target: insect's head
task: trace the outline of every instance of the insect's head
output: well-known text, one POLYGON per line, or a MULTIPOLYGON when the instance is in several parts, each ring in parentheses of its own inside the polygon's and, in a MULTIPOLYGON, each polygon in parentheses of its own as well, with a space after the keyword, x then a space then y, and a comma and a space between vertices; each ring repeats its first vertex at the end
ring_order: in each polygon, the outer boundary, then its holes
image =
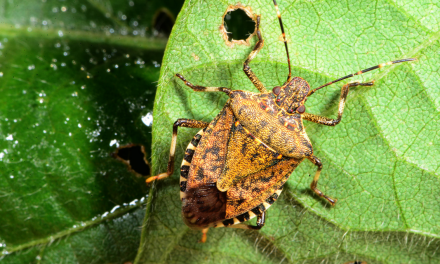
POLYGON ((297 113, 301 114, 305 112, 305 108, 304 104, 307 99, 308 92, 309 94, 310 87, 307 82, 303 79, 299 77, 294 77, 290 82, 286 84, 281 87, 277 86, 273 88, 273 92, 276 97, 276 102, 278 106, 285 109, 288 113, 292 114, 296 112, 297 113))

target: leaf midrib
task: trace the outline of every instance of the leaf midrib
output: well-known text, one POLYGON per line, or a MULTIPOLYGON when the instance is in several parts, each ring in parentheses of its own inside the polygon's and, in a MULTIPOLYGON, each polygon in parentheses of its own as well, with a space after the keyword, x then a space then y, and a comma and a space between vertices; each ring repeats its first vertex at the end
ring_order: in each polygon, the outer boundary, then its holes
POLYGON ((36 27, 31 27, 30 33, 24 26, 16 29, 14 25, 6 23, 0 23, 0 35, 6 37, 18 37, 16 36, 37 37, 40 39, 66 39, 82 41, 86 41, 92 43, 103 43, 133 47, 149 50, 164 50, 168 39, 163 39, 143 37, 139 37, 127 35, 118 35, 114 34, 109 36, 104 33, 80 30, 71 30, 63 28, 55 28, 47 29, 36 27), (64 35, 63 37, 59 37, 58 32, 59 30, 63 31, 64 35))

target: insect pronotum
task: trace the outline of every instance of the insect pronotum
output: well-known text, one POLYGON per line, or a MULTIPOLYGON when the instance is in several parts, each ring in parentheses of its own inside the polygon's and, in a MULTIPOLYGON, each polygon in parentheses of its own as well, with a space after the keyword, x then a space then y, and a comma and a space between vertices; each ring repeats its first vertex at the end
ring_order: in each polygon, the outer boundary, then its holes
POLYGON ((228 227, 248 229, 261 229, 265 223, 265 212, 278 198, 285 183, 295 168, 306 158, 318 167, 310 186, 314 193, 334 206, 337 200, 326 195, 316 187, 323 165, 318 157, 313 154, 313 148, 303 125, 303 119, 323 125, 334 126, 340 123, 349 89, 356 86, 372 86, 374 81, 364 83, 358 82, 349 83, 342 86, 337 118, 335 119, 308 113, 304 104, 309 96, 322 88, 345 79, 392 64, 416 60, 412 58, 392 61, 380 64, 337 79, 313 89, 309 85, 305 80, 299 77, 292 77, 288 47, 281 17, 277 3, 273 0, 276 10, 286 51, 289 71, 286 82, 281 86, 276 86, 269 92, 250 68, 249 64, 263 47, 264 40, 260 28, 260 15, 256 15, 256 34, 259 39, 245 61, 243 70, 260 93, 256 93, 239 90, 233 90, 223 87, 209 87, 194 85, 177 72, 176 76, 182 80, 185 85, 198 92, 223 92, 230 98, 217 116, 211 123, 189 119, 178 119, 174 124, 167 171, 147 179, 147 183, 165 178, 173 174, 178 127, 201 128, 187 147, 180 171, 180 195, 182 203, 182 215, 185 222, 190 228, 201 230, 203 234, 201 242, 206 242, 206 233, 210 227, 228 227), (257 221, 255 226, 242 223, 257 216, 257 221))

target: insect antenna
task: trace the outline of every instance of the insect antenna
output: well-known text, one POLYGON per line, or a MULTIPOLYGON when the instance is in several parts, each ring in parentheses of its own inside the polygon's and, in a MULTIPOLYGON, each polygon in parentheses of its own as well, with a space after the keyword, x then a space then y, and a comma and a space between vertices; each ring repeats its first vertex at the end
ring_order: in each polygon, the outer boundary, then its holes
POLYGON ((414 61, 418 59, 412 58, 406 58, 408 59, 404 59, 392 61, 385 63, 379 64, 375 66, 368 68, 346 76, 340 78, 327 83, 321 86, 310 91, 307 96, 309 96, 316 92, 318 90, 322 88, 345 79, 350 78, 356 75, 360 75, 367 72, 380 68, 381 68, 385 66, 403 62, 414 61))
POLYGON ((287 56, 289 71, 288 77, 286 82, 288 82, 290 81, 292 77, 291 76, 291 70, 290 59, 288 49, 287 42, 286 38, 282 21, 278 6, 275 0, 273 0, 273 2, 275 6, 277 14, 277 15, 280 25, 285 46, 287 56))

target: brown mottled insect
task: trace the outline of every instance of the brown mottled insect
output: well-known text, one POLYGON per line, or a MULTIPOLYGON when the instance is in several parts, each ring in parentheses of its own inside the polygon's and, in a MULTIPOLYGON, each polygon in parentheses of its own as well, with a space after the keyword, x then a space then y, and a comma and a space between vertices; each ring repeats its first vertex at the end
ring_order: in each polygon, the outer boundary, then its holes
POLYGON ((381 64, 343 77, 311 90, 309 84, 300 77, 292 77, 287 43, 278 6, 274 1, 284 41, 289 69, 287 80, 281 87, 276 85, 269 93, 248 65, 263 47, 263 40, 260 29, 260 16, 256 15, 256 33, 258 41, 244 63, 244 72, 261 93, 256 93, 238 90, 233 91, 223 87, 208 87, 193 85, 180 74, 175 75, 194 91, 207 92, 223 92, 230 97, 226 104, 214 120, 210 123, 188 119, 179 119, 174 123, 172 140, 167 172, 148 178, 146 183, 170 176, 173 172, 178 127, 201 128, 186 149, 180 172, 180 195, 182 202, 182 214, 185 222, 191 229, 203 230, 202 242, 206 241, 206 233, 210 227, 229 227, 249 229, 259 229, 264 227, 266 210, 277 200, 285 183, 293 171, 305 158, 318 166, 310 188, 319 196, 327 200, 333 206, 337 201, 323 193, 316 187, 323 166, 321 162, 313 153, 313 148, 303 125, 303 119, 323 125, 336 126, 341 120, 349 87, 360 86, 372 86, 374 81, 364 83, 356 82, 347 84, 342 87, 337 120, 308 113, 304 104, 308 97, 320 89, 334 83, 384 66, 407 61, 412 61, 416 59, 404 59, 381 64), (256 226, 242 224, 246 221, 257 216, 256 226))

